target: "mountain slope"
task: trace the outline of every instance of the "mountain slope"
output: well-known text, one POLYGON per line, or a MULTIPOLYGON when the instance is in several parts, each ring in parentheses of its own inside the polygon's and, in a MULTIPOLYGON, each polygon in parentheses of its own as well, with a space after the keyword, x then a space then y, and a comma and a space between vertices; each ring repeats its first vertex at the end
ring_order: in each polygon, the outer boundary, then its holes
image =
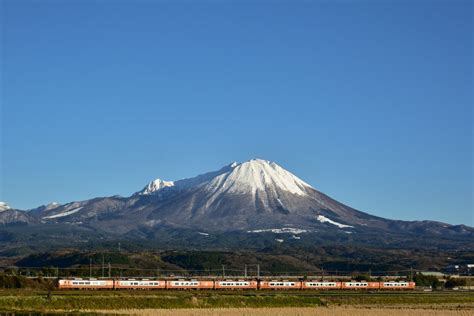
POLYGON ((172 181, 154 180, 143 189, 128 197, 108 197, 70 203, 58 206, 37 208, 29 213, 38 220, 47 224, 55 223, 88 227, 92 229, 121 235, 126 234, 150 235, 164 227, 205 231, 263 231, 271 229, 303 230, 308 232, 354 234, 365 234, 369 232, 387 232, 399 234, 410 233, 418 234, 474 236, 474 230, 466 226, 455 226, 429 221, 417 222, 393 221, 370 215, 351 208, 329 197, 273 162, 258 159, 254 159, 243 163, 232 163, 218 170, 187 179, 172 181))
POLYGON ((30 215, 23 211, 12 209, 8 204, 4 202, 0 202, 0 225, 20 225, 33 224, 36 220, 30 215))

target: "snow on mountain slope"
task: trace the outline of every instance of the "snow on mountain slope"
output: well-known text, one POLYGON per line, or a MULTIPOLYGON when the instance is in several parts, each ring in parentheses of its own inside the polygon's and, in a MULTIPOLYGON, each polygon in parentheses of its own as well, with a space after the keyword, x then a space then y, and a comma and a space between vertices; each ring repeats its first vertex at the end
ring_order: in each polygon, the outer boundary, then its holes
POLYGON ((332 220, 322 215, 318 215, 317 218, 318 221, 322 223, 328 223, 336 226, 340 228, 353 228, 353 226, 342 224, 332 220))
POLYGON ((51 210, 57 208, 61 206, 61 204, 56 202, 53 202, 49 203, 47 206, 46 204, 45 210, 51 210))
POLYGON ((0 212, 5 211, 11 209, 9 205, 8 204, 4 202, 0 202, 0 212))
POLYGON ((269 161, 258 159, 254 159, 240 164, 236 164, 230 172, 221 175, 213 179, 210 183, 206 185, 206 189, 213 192, 244 193, 250 193, 254 194, 258 191, 265 191, 269 190, 276 191, 277 188, 290 193, 302 196, 307 195, 307 189, 312 187, 275 163, 269 161))
POLYGON ((136 193, 139 195, 147 195, 156 193, 164 188, 171 187, 177 190, 182 190, 200 186, 202 185, 208 191, 216 193, 220 192, 237 193, 250 193, 254 194, 258 191, 264 191, 269 189, 275 191, 276 188, 294 194, 302 196, 307 195, 307 189, 312 187, 303 181, 273 162, 260 159, 254 159, 240 164, 235 162, 224 167, 217 171, 203 174, 196 177, 175 181, 165 181, 158 179, 151 182, 142 190, 136 193))
POLYGON ((76 213, 82 209, 84 207, 79 207, 71 210, 59 213, 54 215, 43 217, 43 219, 52 219, 61 217, 65 217, 73 214, 76 213))
POLYGON ((250 230, 246 232, 249 233, 260 233, 271 232, 277 234, 291 234, 295 235, 308 232, 308 231, 309 230, 296 228, 284 227, 284 228, 264 229, 254 230, 250 230))
POLYGON ((149 183, 145 188, 137 192, 133 195, 151 195, 159 193, 162 189, 167 188, 171 188, 178 191, 180 190, 184 190, 198 186, 208 182, 215 178, 216 176, 227 173, 233 169, 238 164, 235 162, 226 166, 225 166, 219 170, 201 174, 195 177, 183 179, 175 181, 164 181, 160 179, 157 179, 149 183))
POLYGON ((146 195, 153 194, 153 193, 166 187, 170 187, 174 186, 174 182, 172 181, 164 181, 160 179, 156 179, 152 181, 143 189, 144 190, 138 192, 139 195, 146 195))

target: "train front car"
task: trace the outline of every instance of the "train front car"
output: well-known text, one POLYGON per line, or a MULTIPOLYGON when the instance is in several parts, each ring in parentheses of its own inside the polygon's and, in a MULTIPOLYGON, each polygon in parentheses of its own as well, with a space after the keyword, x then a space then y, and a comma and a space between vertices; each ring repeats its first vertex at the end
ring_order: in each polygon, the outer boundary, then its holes
POLYGON ((237 281, 228 280, 224 281, 215 281, 215 289, 257 289, 257 281, 249 281, 241 280, 237 281))
POLYGON ((115 283, 115 289, 165 289, 166 287, 166 281, 160 280, 162 281, 156 280, 139 280, 129 279, 127 280, 116 280, 115 283))
POLYGON ((87 280, 79 279, 59 279, 58 282, 58 288, 61 289, 85 289, 83 290, 90 289, 114 289, 114 280, 99 280, 91 279, 87 280))
POLYGON ((343 283, 339 282, 327 282, 309 281, 305 281, 303 282, 302 283, 302 289, 324 290, 336 290, 341 289, 343 283))
POLYGON ((285 289, 289 290, 294 289, 301 289, 302 283, 303 282, 295 281, 260 281, 259 284, 259 289, 268 289, 281 290, 285 289))
POLYGON ((415 289, 415 282, 399 282, 392 281, 388 282, 380 282, 380 289, 387 290, 411 290, 415 289))
POLYGON ((360 290, 372 290, 379 289, 380 287, 380 283, 378 282, 374 282, 356 281, 352 281, 348 282, 342 282, 342 286, 341 289, 360 290))
POLYGON ((186 280, 176 280, 178 281, 172 280, 174 281, 166 281, 166 288, 169 289, 213 289, 214 287, 214 281, 210 281, 186 280))

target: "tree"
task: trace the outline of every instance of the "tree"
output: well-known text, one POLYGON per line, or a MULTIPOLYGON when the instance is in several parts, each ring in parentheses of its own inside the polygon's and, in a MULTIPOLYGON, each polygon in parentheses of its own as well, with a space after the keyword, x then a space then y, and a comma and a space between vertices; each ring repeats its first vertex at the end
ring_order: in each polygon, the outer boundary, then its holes
POLYGON ((416 286, 420 286, 436 288, 441 286, 443 282, 440 282, 436 276, 426 275, 425 275, 421 273, 417 273, 414 277, 413 279, 416 284, 416 286))

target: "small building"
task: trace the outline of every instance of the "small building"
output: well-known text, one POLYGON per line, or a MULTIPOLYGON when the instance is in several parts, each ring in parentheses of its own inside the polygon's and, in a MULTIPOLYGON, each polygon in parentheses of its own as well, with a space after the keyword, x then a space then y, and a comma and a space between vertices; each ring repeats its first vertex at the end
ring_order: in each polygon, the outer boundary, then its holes
POLYGON ((434 276, 438 278, 442 278, 446 275, 444 273, 433 271, 422 271, 424 272, 419 272, 422 274, 426 276, 434 276))

